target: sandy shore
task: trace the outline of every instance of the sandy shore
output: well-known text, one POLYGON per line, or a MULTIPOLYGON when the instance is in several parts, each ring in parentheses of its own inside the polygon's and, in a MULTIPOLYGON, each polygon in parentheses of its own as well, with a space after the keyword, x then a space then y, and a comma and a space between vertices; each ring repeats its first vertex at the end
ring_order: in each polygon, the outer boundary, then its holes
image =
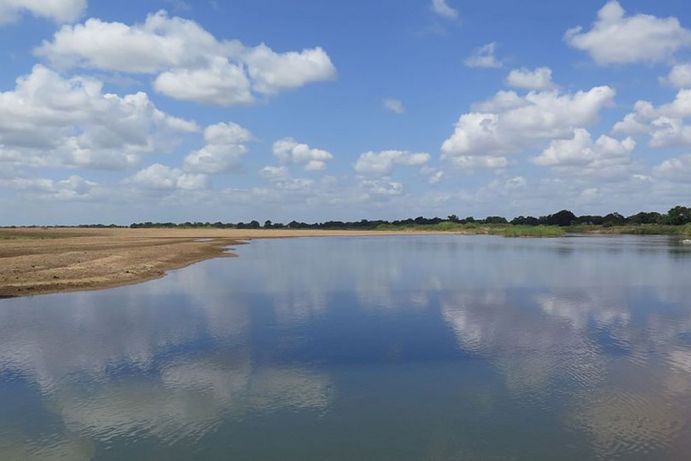
POLYGON ((311 230, 261 230, 209 229, 0 229, 0 297, 9 297, 82 290, 98 289, 136 283, 161 277, 169 270, 179 268, 213 257, 233 256, 224 249, 250 239, 314 236, 352 236, 401 234, 394 232, 329 231, 311 230))

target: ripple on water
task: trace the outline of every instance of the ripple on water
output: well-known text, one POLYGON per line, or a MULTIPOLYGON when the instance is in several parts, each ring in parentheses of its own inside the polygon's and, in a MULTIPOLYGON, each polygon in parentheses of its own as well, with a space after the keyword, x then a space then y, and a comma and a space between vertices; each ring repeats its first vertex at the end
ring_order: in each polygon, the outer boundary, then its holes
POLYGON ((591 434, 598 459, 625 459, 633 455, 651 454, 668 446, 681 432, 685 426, 686 417, 681 409, 668 404, 664 396, 658 395, 647 396, 639 393, 625 392, 613 392, 613 393, 582 402, 582 408, 576 418, 576 424, 591 434))

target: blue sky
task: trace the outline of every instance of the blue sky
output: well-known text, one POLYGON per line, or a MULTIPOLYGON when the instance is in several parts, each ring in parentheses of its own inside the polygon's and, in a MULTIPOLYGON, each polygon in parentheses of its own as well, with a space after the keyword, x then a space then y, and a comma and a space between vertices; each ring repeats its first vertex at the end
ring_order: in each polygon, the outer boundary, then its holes
POLYGON ((493 1, 432 0, 323 2, 319 1, 164 1, 114 2, 78 0, 32 1, 0 0, 0 166, 0 224, 115 222, 150 220, 312 220, 409 217, 413 216, 546 214, 567 207, 579 213, 635 212, 643 209, 665 210, 676 204, 688 204, 691 186, 691 12, 683 1, 493 1))

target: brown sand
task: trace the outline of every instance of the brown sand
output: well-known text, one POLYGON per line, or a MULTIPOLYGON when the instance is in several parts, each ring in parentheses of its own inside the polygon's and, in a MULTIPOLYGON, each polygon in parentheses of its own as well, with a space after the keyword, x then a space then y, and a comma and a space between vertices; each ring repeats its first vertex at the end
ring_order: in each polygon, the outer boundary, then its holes
POLYGON ((136 283, 161 277, 169 270, 183 267, 209 258, 233 255, 226 252, 226 248, 250 239, 313 236, 389 235, 393 232, 291 230, 182 229, 52 229, 0 229, 0 297, 9 297, 82 290, 98 289, 136 283))

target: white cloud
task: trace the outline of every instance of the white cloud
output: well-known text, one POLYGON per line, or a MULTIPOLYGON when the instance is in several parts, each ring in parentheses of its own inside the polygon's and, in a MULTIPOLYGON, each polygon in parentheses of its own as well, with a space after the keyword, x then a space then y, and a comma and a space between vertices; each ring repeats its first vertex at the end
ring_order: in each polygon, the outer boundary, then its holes
POLYGON ((691 180, 691 154, 687 154, 665 160, 659 165, 654 168, 654 174, 657 176, 671 181, 687 183, 691 180))
POLYGON ((291 163, 304 165, 304 169, 310 171, 316 171, 326 169, 326 162, 333 158, 332 154, 325 150, 312 148, 306 144, 299 143, 294 139, 289 137, 275 141, 273 145, 273 154, 283 163, 291 163))
POLYGON ((437 184, 443 179, 444 175, 444 171, 436 168, 431 167, 425 164, 421 169, 421 173, 426 176, 430 184, 437 184))
POLYGON ((574 130, 572 139, 553 140, 541 154, 532 160, 535 164, 554 168, 561 172, 572 174, 593 175, 601 175, 621 171, 621 167, 629 165, 631 160, 630 156, 636 145, 635 141, 630 137, 620 140, 604 135, 593 141, 591 135, 587 130, 579 128, 574 130))
POLYGON ((367 193, 376 196, 397 196, 403 194, 404 187, 402 183, 386 179, 366 179, 361 181, 361 186, 365 189, 367 193))
POLYGON ((678 64, 673 66, 666 78, 663 78, 663 81, 669 84, 678 88, 686 88, 691 87, 691 63, 684 63, 682 64, 678 64))
POLYGON ((443 157, 458 166, 466 168, 486 167, 491 168, 500 168, 508 165, 505 156, 517 153, 542 141, 567 137, 577 128, 591 124, 596 121, 600 110, 612 102, 615 92, 611 87, 602 86, 575 93, 563 94, 557 91, 530 92, 524 96, 520 96, 514 92, 501 91, 488 101, 475 105, 475 111, 461 115, 451 136, 443 142, 441 150, 443 157))
POLYGON ((259 172, 261 176, 271 181, 285 179, 289 177, 289 172, 287 167, 283 166, 265 166, 259 172))
POLYGON ((77 67, 131 73, 158 74, 153 83, 156 90, 171 97, 183 100, 222 105, 246 104, 253 101, 253 92, 268 95, 284 90, 300 87, 312 82, 334 79, 336 72, 327 53, 320 47, 277 53, 264 44, 249 48, 236 40, 218 40, 194 21, 170 16, 163 10, 148 16, 143 24, 129 25, 92 18, 82 24, 63 26, 50 41, 45 41, 34 52, 48 59, 53 65, 64 68, 77 67))
POLYGON ((135 185, 145 189, 162 190, 167 190, 182 189, 187 190, 202 189, 206 187, 207 183, 207 175, 186 173, 179 169, 156 163, 139 171, 134 175, 126 180, 126 183, 135 185))
POLYGON ((546 67, 540 67, 533 70, 527 69, 527 68, 515 69, 510 72, 506 79, 507 84, 514 87, 531 90, 545 90, 553 88, 554 84, 552 81, 552 72, 550 68, 546 67))
POLYGON ((460 169, 470 170, 477 169, 500 169, 508 167, 508 161, 506 157, 474 156, 460 155, 462 156, 454 156, 446 157, 452 165, 460 169))
POLYGON ((492 42, 475 49, 471 55, 464 61, 467 66, 473 68, 501 68, 503 64, 496 58, 495 54, 496 42, 492 42))
POLYGON ((93 191, 97 188, 98 184, 76 175, 73 175, 68 178, 63 180, 57 180, 46 178, 16 178, 8 180, 0 180, 0 186, 7 187, 34 195, 40 198, 60 200, 86 200, 92 198, 93 191))
POLYGON ((252 140, 252 134, 244 128, 234 123, 218 123, 207 127, 204 131, 205 146, 187 155, 184 161, 184 171, 196 173, 214 174, 227 172, 238 169, 247 151, 246 143, 252 140))
POLYGON ((102 92, 102 83, 96 79, 85 77, 75 77, 67 79, 40 65, 36 65, 30 74, 18 78, 14 91, 0 92, 0 161, 14 164, 43 166, 64 165, 103 168, 121 168, 136 164, 146 154, 167 152, 175 146, 180 134, 195 132, 198 128, 194 123, 168 115, 156 108, 145 93, 140 92, 123 96, 102 92))
POLYGON ((650 127, 650 147, 665 147, 687 145, 691 145, 691 125, 685 125, 681 119, 677 118, 659 117, 651 122, 650 127))
POLYGON ((388 98, 383 100, 383 105, 385 109, 396 114, 401 114, 405 113, 405 107, 402 101, 398 99, 388 98))
POLYGON ((457 10, 449 5, 446 0, 432 0, 431 5, 431 10, 436 14, 445 18, 450 19, 457 19, 459 15, 457 10))
POLYGON ((685 119, 691 117, 691 89, 682 89, 677 94, 674 100, 670 103, 656 107, 648 101, 637 101, 634 107, 634 111, 628 114, 619 122, 614 125, 612 132, 635 135, 646 134, 650 136, 649 144, 653 147, 665 147, 683 145, 691 145, 691 126, 684 123, 685 119))
POLYGON ((294 52, 276 53, 264 44, 251 48, 244 47, 239 42, 235 42, 236 47, 242 51, 237 53, 241 61, 247 66, 255 91, 266 94, 272 94, 285 89, 297 88, 311 82, 330 80, 335 78, 336 72, 327 53, 320 47, 294 52))
POLYGON ((70 22, 79 18, 86 8, 87 0, 0 0, 0 25, 16 21, 23 12, 27 12, 35 16, 47 18, 59 23, 70 22))
POLYGON ((222 58, 216 58, 211 61, 207 67, 198 69, 189 69, 181 68, 164 72, 158 75, 154 82, 154 87, 156 91, 176 99, 202 103, 226 106, 252 103, 254 99, 252 94, 250 81, 241 66, 233 64, 222 58))
POLYGON ((657 62, 669 59, 678 49, 691 45, 691 31, 682 27, 676 17, 660 18, 646 14, 638 14, 631 16, 626 16, 624 10, 617 0, 611 0, 600 9, 596 20, 589 31, 583 31, 582 27, 573 28, 567 31, 564 38, 571 47, 587 52, 599 64, 603 65, 642 62, 657 62))
POLYGON ((378 176, 388 176, 396 165, 409 166, 425 166, 429 161, 431 156, 427 153, 414 153, 406 151, 394 150, 384 150, 386 151, 375 152, 371 151, 361 154, 357 160, 354 167, 356 173, 363 175, 378 176))

